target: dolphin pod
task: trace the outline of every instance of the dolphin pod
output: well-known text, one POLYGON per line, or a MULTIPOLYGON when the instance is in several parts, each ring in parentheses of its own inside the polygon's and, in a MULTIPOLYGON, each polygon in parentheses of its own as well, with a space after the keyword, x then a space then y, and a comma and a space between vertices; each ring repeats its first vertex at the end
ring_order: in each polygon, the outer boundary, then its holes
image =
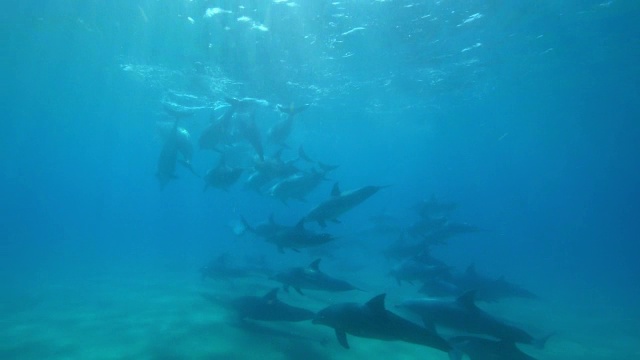
MULTIPOLYGON (((392 227, 387 219, 376 218, 378 225, 368 232, 354 231, 364 239, 353 239, 333 232, 352 226, 329 227, 388 186, 366 185, 342 191, 336 179, 328 198, 308 205, 318 188, 324 187, 329 177, 340 175, 338 165, 330 165, 307 155, 302 145, 293 149, 295 118, 314 116, 310 105, 274 106, 262 99, 226 97, 206 124, 202 123, 197 143, 200 152, 214 155, 218 160, 202 177, 205 191, 210 187, 228 191, 251 190, 247 196, 261 197, 277 215, 277 207, 296 212, 293 223, 277 223, 272 212, 265 221, 252 224, 241 215, 234 231, 236 235, 257 238, 285 255, 273 255, 284 260, 302 253, 309 257, 307 265, 272 267, 266 255, 243 262, 220 254, 200 269, 200 277, 208 282, 237 280, 258 287, 248 295, 240 293, 223 303, 241 320, 240 330, 264 336, 282 337, 295 341, 317 340, 315 332, 307 334, 288 331, 292 322, 310 322, 332 329, 338 344, 345 349, 350 349, 348 336, 383 341, 399 341, 435 349, 449 355, 450 359, 488 360, 492 359, 529 360, 534 359, 517 347, 530 345, 542 348, 549 337, 535 337, 525 328, 517 327, 482 310, 475 301, 497 301, 509 297, 535 299, 534 293, 501 278, 492 278, 479 274, 472 265, 465 271, 459 271, 432 256, 431 250, 457 237, 487 235, 481 228, 455 218, 457 203, 437 200, 434 196, 411 207, 414 217, 392 217, 392 227), (340 301, 352 297, 362 299, 355 284, 366 284, 366 288, 403 285, 403 292, 414 290, 439 299, 409 299, 396 304, 399 314, 386 309, 384 293, 363 302, 340 301), (337 257, 352 240, 356 247, 370 241, 369 237, 383 238, 381 250, 361 253, 353 257, 363 259, 366 267, 375 267, 381 276, 366 280, 360 279, 356 265, 337 257), (332 269, 347 269, 344 274, 320 269, 320 256, 332 262, 332 269), (285 292, 280 300, 275 289, 259 295, 262 287, 271 286, 275 280, 285 292), (280 117, 270 123, 261 116, 270 109, 280 117), (438 333, 443 327, 454 333, 444 337, 438 333), (409 314, 422 318, 422 323, 410 321, 409 314), (306 296, 292 295, 289 289, 306 296)), ((159 124, 163 141, 156 172, 162 188, 178 176, 180 163, 196 175, 193 165, 194 149, 188 127, 198 125, 198 109, 163 104, 164 110, 173 121, 159 124)), ((204 296, 211 301, 220 303, 218 294, 204 296)), ((246 242, 242 247, 259 247, 256 242, 246 242)), ((215 190, 205 196, 216 196, 215 190)), ((257 218, 261 214, 245 214, 257 218)))

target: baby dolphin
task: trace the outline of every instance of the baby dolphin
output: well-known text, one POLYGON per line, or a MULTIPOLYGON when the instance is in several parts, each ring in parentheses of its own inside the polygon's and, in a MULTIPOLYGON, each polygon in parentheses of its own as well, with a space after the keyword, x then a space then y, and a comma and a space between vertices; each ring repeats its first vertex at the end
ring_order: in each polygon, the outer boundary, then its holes
POLYGON ((305 218, 306 221, 315 221, 322 227, 326 227, 326 221, 330 220, 335 222, 339 222, 337 217, 357 206, 376 193, 387 186, 367 186, 352 190, 343 192, 340 191, 338 183, 335 183, 331 192, 331 198, 321 203, 309 212, 309 213, 305 218))
POLYGON ((331 305, 320 311, 312 321, 315 324, 325 325, 334 328, 338 342, 345 348, 349 349, 346 333, 359 337, 376 339, 388 341, 402 341, 431 347, 446 352, 451 352, 452 348, 447 341, 436 333, 403 318, 387 310, 384 304, 385 294, 381 294, 374 297, 364 304, 353 303, 349 302, 331 305))
POLYGON ((356 287, 345 281, 330 276, 320 270, 319 265, 321 259, 316 259, 308 267, 295 267, 279 273, 275 275, 274 279, 283 284, 283 289, 287 292, 289 287, 293 287, 297 292, 303 295, 301 289, 305 289, 318 290, 332 292, 340 292, 358 289, 356 287))

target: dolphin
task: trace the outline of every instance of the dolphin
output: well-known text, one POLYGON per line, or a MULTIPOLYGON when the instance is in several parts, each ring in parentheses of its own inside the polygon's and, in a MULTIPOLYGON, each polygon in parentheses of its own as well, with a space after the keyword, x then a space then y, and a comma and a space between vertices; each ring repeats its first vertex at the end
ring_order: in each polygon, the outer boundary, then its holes
POLYGON ((450 296, 456 297, 461 295, 468 291, 475 290, 475 300, 479 301, 492 302, 498 301, 505 298, 514 298, 537 299, 537 295, 517 285, 506 280, 502 277, 495 279, 480 275, 476 272, 475 267, 471 264, 464 273, 454 272, 445 276, 441 276, 424 282, 419 292, 431 296, 445 297, 450 296))
POLYGON ((194 109, 182 106, 172 102, 163 102, 163 108, 169 115, 173 117, 177 120, 184 118, 190 117, 194 115, 194 109))
POLYGON ((406 239, 405 235, 405 231, 401 231, 398 237, 398 239, 382 250, 382 254, 385 258, 389 260, 394 259, 404 259, 416 254, 422 253, 424 251, 428 251, 429 246, 426 242, 422 240, 418 241, 410 241, 406 239))
POLYGON ((198 141, 200 149, 206 149, 215 150, 218 145, 227 141, 231 127, 231 120, 235 112, 234 107, 229 107, 222 116, 217 119, 213 118, 210 124, 202 132, 198 141))
POLYGON ((325 346, 328 339, 324 338, 316 338, 299 333, 296 329, 292 329, 273 327, 263 323, 244 321, 240 321, 228 324, 248 333, 252 334, 261 338, 267 337, 276 339, 277 338, 295 342, 300 341, 315 343, 325 346))
POLYGON ((427 327, 432 328, 436 325, 440 325, 469 333, 489 335, 502 340, 533 345, 537 347, 542 348, 548 337, 537 339, 518 327, 512 326, 497 318, 492 316, 475 305, 475 291, 469 291, 459 297, 454 301, 430 299, 415 299, 405 301, 398 305, 399 308, 403 308, 415 313, 421 317, 427 327))
POLYGON ((193 147, 190 133, 184 127, 178 127, 174 130, 174 124, 165 122, 158 123, 158 129, 161 135, 166 141, 172 137, 175 137, 177 151, 182 155, 182 159, 177 159, 177 161, 191 171, 194 175, 199 176, 195 171, 192 165, 193 151, 193 147))
POLYGON ((252 146, 261 160, 264 161, 264 149, 263 147, 260 133, 255 121, 255 112, 252 112, 249 120, 239 121, 239 130, 241 134, 252 146))
POLYGON ((272 143, 284 146, 287 139, 291 133, 293 128, 293 122, 295 115, 307 109, 311 105, 307 104, 302 105, 297 107, 291 105, 287 107, 280 105, 277 106, 277 109, 287 115, 285 119, 280 121, 275 124, 268 130, 267 135, 269 139, 272 143))
POLYGON ((486 301, 496 301, 505 298, 516 298, 537 299, 537 295, 515 284, 508 281, 503 277, 496 279, 491 278, 478 274, 474 266, 470 265, 464 273, 455 274, 449 281, 463 291, 476 290, 476 299, 486 301))
POLYGON ((449 339, 449 341, 458 351, 453 354, 450 358, 452 360, 462 360, 462 353, 468 354, 470 360, 537 360, 518 349, 513 342, 502 340, 493 340, 471 336, 457 336, 449 339))
POLYGON ((234 111, 245 113, 252 112, 256 110, 259 106, 265 107, 269 107, 269 102, 265 100, 247 97, 243 98, 225 97, 225 101, 230 104, 234 111))
POLYGON ((326 221, 330 220, 335 222, 339 222, 337 217, 357 206, 376 193, 387 186, 367 186, 344 192, 340 191, 338 183, 335 183, 331 192, 331 198, 321 203, 310 211, 305 218, 306 221, 315 221, 322 227, 326 227, 326 221))
POLYGON ((318 312, 312 323, 324 325, 334 328, 337 340, 344 348, 349 349, 347 334, 365 338, 369 338, 390 341, 402 341, 426 346, 446 352, 451 352, 452 348, 447 341, 436 333, 403 318, 387 310, 384 304, 385 294, 379 294, 363 304, 349 302, 331 305, 318 312))
POLYGON ((216 187, 221 189, 227 191, 229 187, 235 183, 240 177, 243 171, 242 169, 238 168, 232 168, 226 165, 224 155, 220 160, 219 164, 215 167, 209 170, 204 177, 205 185, 203 191, 207 190, 209 186, 216 187))
POLYGON ((301 172, 290 176, 274 184, 267 192, 267 194, 278 199, 286 205, 288 199, 292 198, 304 202, 306 201, 305 197, 320 185, 325 178, 324 174, 313 169, 308 172, 301 172))
MULTIPOLYGON (((233 299, 227 305, 235 310, 240 320, 249 319, 253 320, 268 321, 299 322, 313 319, 316 316, 314 312, 306 309, 290 305, 283 302, 278 299, 277 294, 278 288, 269 291, 265 296, 244 296, 233 299)), ((206 295, 205 296, 208 300, 214 302, 219 302, 216 298, 206 295)))
POLYGON ((340 292, 358 289, 356 287, 347 282, 328 275, 320 270, 319 265, 321 259, 316 259, 308 267, 295 267, 279 273, 274 276, 275 280, 282 283, 285 291, 290 287, 294 288, 297 292, 303 295, 301 289, 305 289, 318 290, 332 292, 340 292))
POLYGON ((207 264, 200 268, 200 272, 202 280, 209 278, 212 279, 223 279, 244 278, 263 275, 264 276, 269 276, 271 272, 263 261, 256 261, 257 264, 243 265, 236 263, 230 259, 229 254, 224 253, 213 259, 207 264))
POLYGON ((242 215, 240 219, 245 230, 265 239, 276 235, 280 231, 285 230, 286 226, 276 223, 272 213, 269 217, 268 221, 260 223, 253 225, 249 224, 247 220, 243 217, 242 215))
POLYGON ((282 252, 287 248, 297 251, 301 248, 315 247, 331 241, 336 238, 327 233, 318 233, 308 230, 304 227, 304 219, 301 219, 294 227, 285 227, 278 231, 273 235, 266 238, 265 240, 270 243, 276 245, 279 251, 282 252))
POLYGON ((411 283, 414 281, 426 282, 435 278, 445 276, 449 274, 449 267, 440 261, 431 257, 428 253, 423 253, 405 260, 402 262, 394 266, 389 274, 395 278, 399 285, 404 281, 411 283))

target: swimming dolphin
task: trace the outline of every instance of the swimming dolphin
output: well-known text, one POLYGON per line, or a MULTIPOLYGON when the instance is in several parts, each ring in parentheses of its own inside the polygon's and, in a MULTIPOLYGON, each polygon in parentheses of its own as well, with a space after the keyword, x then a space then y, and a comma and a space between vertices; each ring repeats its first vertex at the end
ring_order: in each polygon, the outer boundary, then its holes
POLYGON ((289 287, 294 288, 298 293, 303 294, 301 289, 318 290, 332 292, 340 292, 358 289, 346 281, 332 277, 321 271, 319 267, 320 259, 316 259, 311 264, 306 267, 295 267, 276 274, 274 277, 275 280, 283 284, 283 289, 287 292, 289 287))
POLYGON ((274 219, 273 215, 272 213, 269 217, 268 221, 260 223, 253 225, 249 224, 247 220, 242 216, 240 220, 245 230, 265 239, 276 235, 280 231, 286 229, 286 226, 278 224, 274 219))
MULTIPOLYGON (((275 321, 296 322, 314 319, 315 313, 309 310, 284 303, 277 298, 278 288, 269 291, 265 296, 244 296, 236 298, 230 301, 228 305, 235 310, 240 320, 248 319, 264 321, 275 321)), ((207 299, 213 302, 219 302, 218 299, 205 295, 207 299)))
POLYGON ((199 145, 200 149, 206 149, 215 150, 219 144, 227 142, 229 137, 229 133, 231 128, 231 120, 235 112, 234 107, 229 107, 222 116, 216 119, 212 117, 212 121, 203 131, 199 139, 199 145))
POLYGON ((344 213, 354 208, 379 191, 380 190, 388 186, 367 186, 344 192, 340 191, 338 183, 335 183, 331 192, 331 198, 321 203, 310 211, 305 218, 306 221, 316 221, 321 227, 326 227, 326 221, 330 220, 335 222, 339 222, 337 218, 344 213))
POLYGON ((233 110, 237 112, 247 113, 255 111, 259 106, 265 107, 269 107, 269 102, 265 100, 247 97, 243 98, 225 97, 225 101, 232 106, 233 110))
POLYGON ((293 122, 295 115, 307 109, 311 105, 307 104, 302 105, 297 107, 291 105, 287 107, 280 105, 277 106, 278 110, 286 114, 287 114, 286 118, 280 121, 275 124, 268 130, 267 135, 269 139, 272 143, 284 146, 287 139, 291 133, 293 128, 293 122))
POLYGON ((172 116, 177 120, 193 116, 195 113, 193 109, 176 104, 177 103, 163 101, 163 108, 168 114, 172 116))
POLYGON ((255 121, 255 112, 252 112, 249 119, 245 119, 240 121, 238 125, 240 134, 249 142, 256 152, 260 160, 264 161, 264 151, 261 138, 261 135, 255 121))
POLYGON ((323 180, 326 180, 324 174, 313 169, 308 172, 301 172, 290 176, 274 184, 267 192, 267 194, 278 199, 286 205, 288 200, 289 199, 295 199, 302 202, 306 202, 305 197, 321 184, 323 180))
POLYGON ((275 245, 281 253, 287 248, 297 251, 301 248, 315 247, 331 241, 336 238, 327 233, 317 233, 309 230, 304 227, 304 219, 301 219, 294 227, 286 227, 278 231, 273 235, 265 239, 266 241, 275 245))
POLYGON ((431 257, 427 252, 417 255, 405 260, 394 266, 390 272, 390 275, 394 277, 399 285, 404 281, 411 283, 414 281, 418 281, 423 282, 431 280, 435 278, 447 276, 449 273, 449 267, 440 261, 431 257))
POLYGON ((269 276, 272 272, 263 261, 256 261, 252 263, 240 264, 232 260, 229 255, 225 253, 220 255, 213 259, 199 270, 203 280, 208 278, 213 279, 223 279, 227 280, 237 278, 245 278, 255 276, 269 276))
POLYGON ((195 171, 192 165, 193 151, 193 147, 190 133, 184 127, 178 127, 174 130, 174 124, 163 122, 158 124, 158 128, 161 135, 166 141, 171 137, 175 137, 176 144, 178 153, 182 154, 182 159, 177 159, 177 161, 191 171, 194 175, 199 176, 195 171))
POLYGON ((435 278, 423 283, 423 285, 418 292, 433 296, 441 296, 439 297, 452 296, 457 297, 470 290, 475 290, 475 298, 477 301, 494 302, 506 298, 515 298, 538 299, 537 295, 501 277, 497 279, 491 278, 481 275, 476 272, 475 268, 472 264, 465 272, 453 272, 444 277, 435 278))
POLYGON ((426 299, 420 299, 408 300, 401 303, 397 307, 406 309, 419 315, 423 320, 426 326, 433 329, 435 325, 440 325, 469 333, 489 335, 502 340, 533 345, 542 348, 548 337, 537 339, 533 337, 525 331, 517 327, 510 325, 499 319, 492 316, 475 305, 475 291, 469 291, 453 301, 446 300, 426 299))
POLYGON ((365 338, 369 338, 390 341, 402 341, 431 347, 448 353, 452 348, 447 341, 434 332, 422 327, 387 310, 384 304, 385 294, 381 294, 374 297, 364 304, 354 303, 342 303, 331 305, 318 312, 312 323, 324 325, 334 328, 338 342, 345 348, 349 349, 347 334, 365 338))
POLYGON ((449 342, 459 351, 454 353, 450 358, 452 360, 462 360, 462 353, 468 354, 470 360, 537 360, 522 351, 512 342, 503 340, 493 340, 471 336, 457 336, 449 339, 449 342))
POLYGON ((240 177, 243 171, 242 169, 238 168, 232 168, 226 165, 224 156, 222 156, 217 166, 209 170, 204 177, 205 185, 203 191, 207 190, 209 186, 219 188, 223 190, 227 191, 229 187, 235 183, 240 177))

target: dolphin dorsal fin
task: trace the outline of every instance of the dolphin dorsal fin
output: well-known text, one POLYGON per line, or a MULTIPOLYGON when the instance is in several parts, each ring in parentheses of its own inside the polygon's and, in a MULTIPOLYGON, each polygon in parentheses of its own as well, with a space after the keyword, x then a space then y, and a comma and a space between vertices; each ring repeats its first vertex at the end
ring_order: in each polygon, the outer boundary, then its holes
POLYGON ((460 304, 466 307, 471 308, 476 308, 475 301, 476 290, 470 290, 458 297, 456 301, 460 304))
POLYGON ((264 295, 263 299, 267 301, 273 301, 277 300, 277 296, 278 288, 274 288, 265 295, 264 295))
POLYGON ((366 306, 374 312, 377 313, 384 313, 385 309, 385 298, 386 294, 382 293, 370 299, 366 304, 366 306))
POLYGON ((298 221, 298 222, 295 226, 295 230, 298 231, 304 231, 304 223, 305 219, 303 217, 302 219, 298 221))
POLYGON ((321 259, 319 258, 315 260, 309 265, 309 268, 316 271, 320 271, 319 266, 321 259))
POLYGON ((339 183, 337 182, 336 182, 333 187, 331 191, 331 196, 340 196, 341 192, 339 187, 339 183))

